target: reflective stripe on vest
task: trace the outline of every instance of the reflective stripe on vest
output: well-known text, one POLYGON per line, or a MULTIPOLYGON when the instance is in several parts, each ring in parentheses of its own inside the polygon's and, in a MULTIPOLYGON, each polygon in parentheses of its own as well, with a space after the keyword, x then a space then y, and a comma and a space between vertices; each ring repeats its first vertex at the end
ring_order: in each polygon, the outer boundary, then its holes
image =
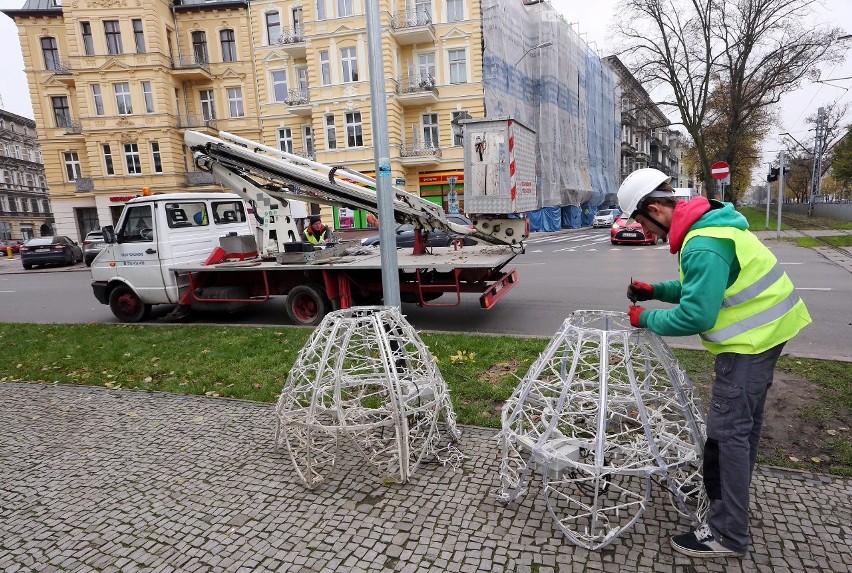
MULTIPOLYGON (((740 272, 734 283, 728 287, 714 327, 700 334, 703 344, 712 352, 758 353, 790 339, 811 320, 804 305, 789 278, 779 265, 773 254, 750 232, 729 227, 712 227, 688 232, 680 251, 682 255, 689 239, 699 236, 732 240, 735 247, 735 254, 740 265, 740 272)), ((681 268, 681 281, 684 274, 681 268)))
POLYGON ((325 241, 326 231, 324 230, 318 239, 313 235, 315 234, 308 232, 304 234, 308 242, 317 245, 325 241))

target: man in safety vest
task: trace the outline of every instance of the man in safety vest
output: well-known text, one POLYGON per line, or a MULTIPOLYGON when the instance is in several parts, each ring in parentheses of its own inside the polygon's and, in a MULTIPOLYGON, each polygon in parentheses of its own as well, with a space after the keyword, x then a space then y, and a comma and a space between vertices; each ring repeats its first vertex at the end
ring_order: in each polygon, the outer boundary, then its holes
POLYGON ((743 557, 750 544, 748 526, 749 488, 761 432, 765 401, 783 345, 811 321, 808 311, 773 254, 749 231, 747 220, 730 205, 700 197, 682 203, 675 199, 669 176, 655 169, 640 169, 629 174, 618 191, 619 207, 646 230, 669 239, 670 253, 678 255, 680 279, 652 284, 631 281, 627 288, 628 297, 634 304, 628 309, 631 324, 665 336, 699 335, 705 347, 716 356, 703 465, 704 484, 710 501, 706 522, 694 530, 671 538, 674 550, 695 557, 743 557), (669 310, 647 310, 634 302, 654 299, 678 305, 669 310))
POLYGON ((322 223, 320 216, 311 216, 309 219, 309 225, 304 233, 306 241, 314 245, 322 245, 333 240, 332 235, 332 231, 322 223))

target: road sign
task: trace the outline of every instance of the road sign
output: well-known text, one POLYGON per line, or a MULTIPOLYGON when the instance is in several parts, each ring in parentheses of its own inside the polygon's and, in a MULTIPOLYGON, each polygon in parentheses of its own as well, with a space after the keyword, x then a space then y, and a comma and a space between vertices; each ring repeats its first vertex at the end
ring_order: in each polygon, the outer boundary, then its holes
POLYGON ((724 179, 730 174, 730 166, 725 162, 721 161, 714 163, 711 167, 711 176, 715 179, 719 180, 724 179))

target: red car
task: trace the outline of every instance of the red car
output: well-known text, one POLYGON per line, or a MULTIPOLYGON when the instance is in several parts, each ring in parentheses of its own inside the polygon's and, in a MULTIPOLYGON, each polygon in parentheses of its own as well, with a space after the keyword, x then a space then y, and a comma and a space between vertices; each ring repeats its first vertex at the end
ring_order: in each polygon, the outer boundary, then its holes
POLYGON ((629 225, 627 224, 628 214, 623 214, 617 218, 611 228, 611 241, 613 245, 623 244, 627 243, 657 245, 658 238, 654 233, 650 232, 646 233, 638 222, 634 221, 629 225))
POLYGON ((20 250, 21 242, 12 240, 0 240, 0 256, 7 254, 7 248, 11 246, 13 254, 18 254, 20 250))

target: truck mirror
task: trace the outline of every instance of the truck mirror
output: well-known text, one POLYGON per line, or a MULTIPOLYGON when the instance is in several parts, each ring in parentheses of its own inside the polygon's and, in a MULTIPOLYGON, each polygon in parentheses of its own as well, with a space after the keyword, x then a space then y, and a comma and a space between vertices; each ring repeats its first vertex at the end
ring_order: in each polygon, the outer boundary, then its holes
POLYGON ((108 225, 101 228, 103 237, 103 241, 108 244, 112 244, 116 242, 114 227, 112 225, 108 225))

